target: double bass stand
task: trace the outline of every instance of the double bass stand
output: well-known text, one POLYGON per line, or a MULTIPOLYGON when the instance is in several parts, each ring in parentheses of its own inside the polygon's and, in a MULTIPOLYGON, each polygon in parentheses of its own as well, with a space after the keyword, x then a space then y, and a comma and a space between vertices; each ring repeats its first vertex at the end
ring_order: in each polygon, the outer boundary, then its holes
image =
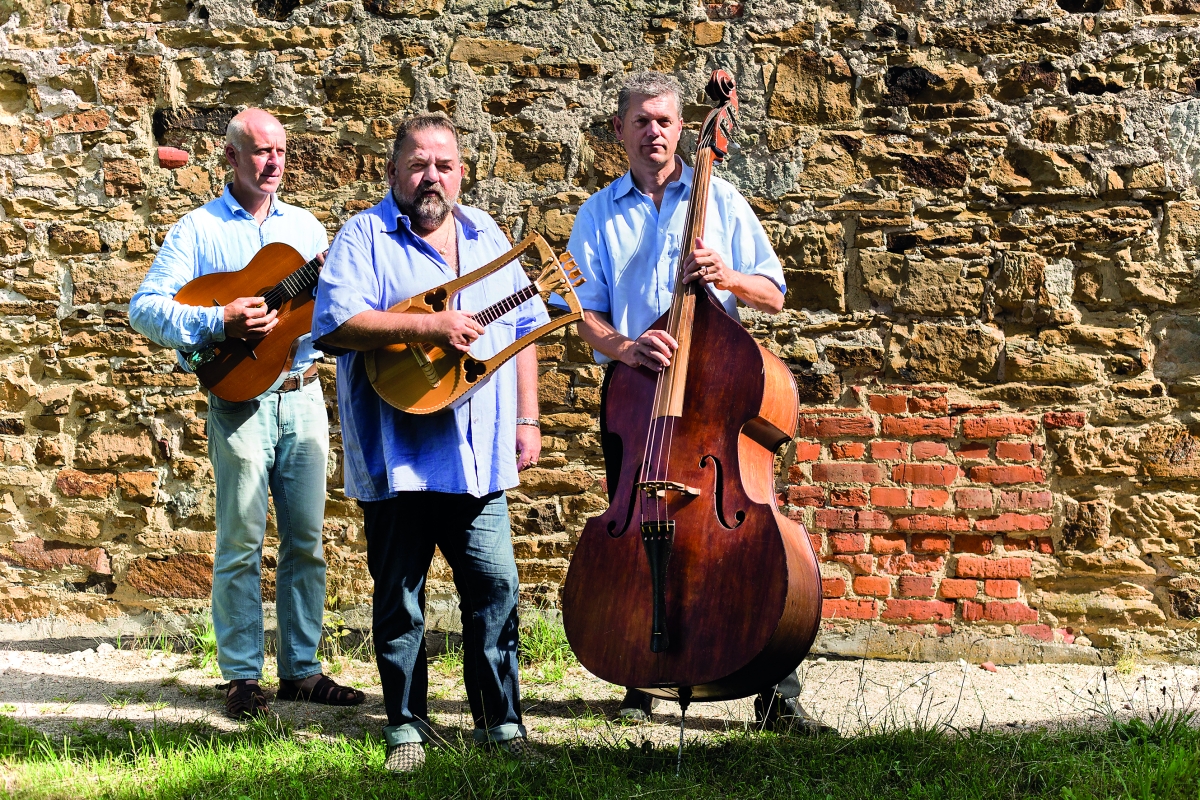
POLYGON ((676 775, 677 777, 681 774, 682 755, 684 740, 684 726, 686 715, 686 711, 691 701, 692 690, 691 687, 679 687, 678 692, 678 699, 681 709, 681 715, 678 746, 677 749, 677 764, 676 775))

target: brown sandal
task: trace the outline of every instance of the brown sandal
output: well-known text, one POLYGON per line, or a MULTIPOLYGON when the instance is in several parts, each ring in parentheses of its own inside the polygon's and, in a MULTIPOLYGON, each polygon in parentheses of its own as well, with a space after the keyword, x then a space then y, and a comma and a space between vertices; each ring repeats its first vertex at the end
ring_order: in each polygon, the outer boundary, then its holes
POLYGON ((352 706, 362 704, 366 698, 364 693, 351 687, 340 685, 323 674, 311 690, 305 691, 300 688, 302 681, 280 680, 280 687, 276 695, 278 700, 305 701, 334 706, 352 706))
POLYGON ((237 720, 250 719, 261 716, 266 716, 271 713, 268 705, 266 696, 261 687, 257 682, 252 683, 247 680, 239 679, 216 687, 227 691, 225 702, 226 714, 229 718, 237 720))

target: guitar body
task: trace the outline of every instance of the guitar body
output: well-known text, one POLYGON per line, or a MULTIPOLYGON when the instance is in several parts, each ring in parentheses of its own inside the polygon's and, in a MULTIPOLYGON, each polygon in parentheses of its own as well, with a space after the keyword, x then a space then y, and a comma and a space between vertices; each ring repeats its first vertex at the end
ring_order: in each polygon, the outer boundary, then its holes
MULTIPOLYGON (((314 298, 309 290, 285 301, 278 309, 278 324, 267 336, 257 340, 227 339, 213 346, 216 356, 196 369, 196 373, 202 385, 217 396, 230 402, 243 402, 258 396, 271 387, 291 366, 296 348, 296 340, 311 331, 314 298)), ((272 242, 260 250, 246 267, 238 271, 213 273, 196 278, 180 289, 174 299, 182 304, 207 307, 226 304, 240 297, 263 296, 275 286, 305 265, 305 259, 290 245, 272 242)))

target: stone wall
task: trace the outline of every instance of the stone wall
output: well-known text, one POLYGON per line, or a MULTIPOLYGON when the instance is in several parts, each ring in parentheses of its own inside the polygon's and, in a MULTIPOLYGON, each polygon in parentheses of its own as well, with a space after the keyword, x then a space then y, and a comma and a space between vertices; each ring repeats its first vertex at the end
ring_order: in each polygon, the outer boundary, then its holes
MULTIPOLYGON (((623 74, 646 66, 673 72, 686 86, 687 148, 706 109, 701 88, 715 65, 735 73, 742 103, 739 151, 721 171, 750 197, 784 260, 790 289, 783 316, 743 315, 747 326, 792 366, 804 397, 798 438, 781 456, 778 494, 786 512, 806 522, 824 561, 828 650, 926 657, 988 652, 1011 658, 1086 658, 1130 648, 1188 656, 1200 614, 1200 418, 1200 201, 1198 3, 1192 0, 834 0, 692 3, 661 0, 72 0, 0 0, 0 616, 6 621, 118 622, 142 613, 201 609, 208 594, 214 541, 211 468, 205 457, 205 400, 193 379, 127 326, 127 303, 170 224, 223 186, 222 132, 231 113, 249 103, 273 110, 291 132, 287 198, 314 211, 330 230, 377 200, 393 121, 410 110, 445 109, 461 128, 470 168, 467 201, 490 210, 514 239, 533 229, 563 246, 580 202, 623 170, 607 118, 623 74)), ((511 496, 525 601, 551 609, 581 522, 604 505, 596 427, 600 372, 575 334, 543 342, 541 392, 546 454, 511 496)), ((336 487, 325 524, 331 595, 343 606, 368 598, 360 517, 336 487)), ((340 453, 335 440, 330 484, 340 486, 340 453)), ((444 571, 435 569, 434 594, 449 597, 444 571)), ((270 598, 273 559, 267 547, 265 590, 270 598)), ((331 399, 332 364, 321 372, 331 399)))

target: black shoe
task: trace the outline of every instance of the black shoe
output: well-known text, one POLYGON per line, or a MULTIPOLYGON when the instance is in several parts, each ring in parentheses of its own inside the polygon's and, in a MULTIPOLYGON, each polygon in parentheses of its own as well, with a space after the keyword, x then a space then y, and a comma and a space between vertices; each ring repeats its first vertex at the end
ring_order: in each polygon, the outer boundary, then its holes
POLYGON ((617 717, 617 721, 633 724, 649 722, 653 711, 659 701, 647 694, 633 688, 629 688, 621 704, 617 717))
POLYGON ((810 716, 803 708, 797 698, 786 698, 775 691, 761 693, 755 698, 755 709, 756 725, 759 730, 766 730, 780 733, 792 732, 804 735, 837 734, 836 729, 810 716))

